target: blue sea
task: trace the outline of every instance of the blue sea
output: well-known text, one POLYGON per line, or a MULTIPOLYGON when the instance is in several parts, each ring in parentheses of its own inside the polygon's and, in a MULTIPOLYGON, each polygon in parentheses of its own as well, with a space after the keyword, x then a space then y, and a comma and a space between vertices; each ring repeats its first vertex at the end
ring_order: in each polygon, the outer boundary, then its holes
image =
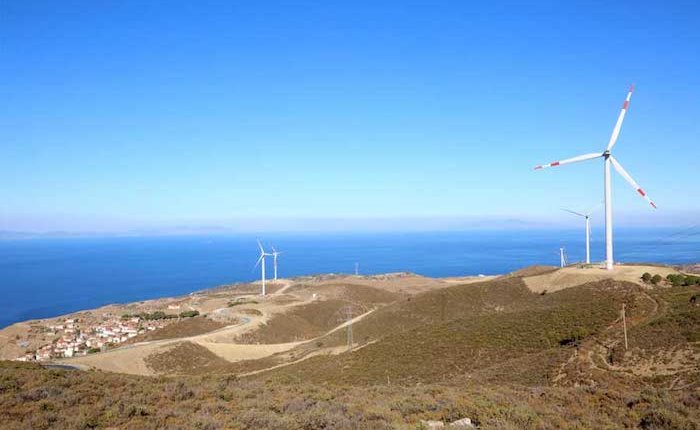
MULTIPOLYGON (((179 295, 228 283, 249 281, 260 278, 259 269, 252 270, 258 257, 255 235, 203 236, 8 240, 0 242, 0 328, 27 319, 50 317, 112 303, 123 303, 158 297, 179 295)), ((361 274, 407 271, 434 277, 485 274, 502 274, 533 264, 559 265, 559 245, 565 246, 570 262, 584 260, 584 236, 582 231, 501 230, 491 231, 331 234, 267 234, 260 237, 267 248, 271 245, 284 254, 279 256, 279 273, 281 277, 326 273, 353 273, 357 261, 361 274)), ((615 239, 615 257, 620 262, 690 263, 700 261, 700 235, 697 230, 688 232, 665 229, 617 229, 615 239)), ((592 261, 602 261, 605 243, 596 237, 592 242, 592 261)))

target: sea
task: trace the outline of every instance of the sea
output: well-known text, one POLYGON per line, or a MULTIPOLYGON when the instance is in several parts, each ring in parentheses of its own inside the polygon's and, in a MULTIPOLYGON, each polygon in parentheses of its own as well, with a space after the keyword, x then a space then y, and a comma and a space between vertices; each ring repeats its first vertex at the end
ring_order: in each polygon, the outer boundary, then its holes
MULTIPOLYGON (((260 268, 254 266, 259 255, 256 240, 260 239, 268 252, 274 248, 281 253, 278 258, 280 278, 327 273, 354 273, 357 264, 360 274, 375 274, 393 272, 410 272, 433 277, 504 274, 531 265, 559 265, 559 248, 564 246, 569 263, 585 260, 584 233, 580 230, 537 230, 521 229, 448 232, 366 233, 308 233, 246 234, 236 235, 2 240, 0 244, 0 328, 24 320, 51 317, 113 303, 125 303, 160 297, 181 295, 226 284, 250 281, 260 279, 260 268)), ((700 262, 700 230, 648 229, 617 229, 615 233, 615 256, 617 262, 641 262, 679 264, 700 262)), ((591 241, 592 261, 602 261, 604 257, 604 241, 596 236, 591 241)), ((268 262, 268 279, 272 274, 271 258, 268 262)))

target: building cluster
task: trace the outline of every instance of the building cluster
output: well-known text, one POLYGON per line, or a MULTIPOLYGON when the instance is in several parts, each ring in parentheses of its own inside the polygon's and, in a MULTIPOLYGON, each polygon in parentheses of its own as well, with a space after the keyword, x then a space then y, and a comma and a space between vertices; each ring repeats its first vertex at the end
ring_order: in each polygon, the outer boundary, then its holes
POLYGON ((46 326, 47 332, 54 334, 53 342, 42 346, 35 351, 26 354, 17 360, 22 361, 44 361, 59 358, 79 356, 105 350, 111 346, 117 345, 146 332, 156 330, 168 323, 164 320, 145 320, 137 316, 126 319, 113 318, 94 325, 81 322, 76 319, 66 319, 60 323, 46 326))

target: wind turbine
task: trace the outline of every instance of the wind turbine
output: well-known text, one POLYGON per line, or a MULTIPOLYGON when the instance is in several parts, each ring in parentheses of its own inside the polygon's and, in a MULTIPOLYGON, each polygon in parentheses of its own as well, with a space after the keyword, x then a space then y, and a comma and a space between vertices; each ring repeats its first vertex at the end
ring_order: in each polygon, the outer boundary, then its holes
POLYGON ((535 170, 558 166, 598 158, 603 158, 604 162, 604 186, 605 220, 606 256, 606 269, 613 270, 613 235, 611 181, 611 165, 652 207, 656 209, 655 203, 649 198, 645 192, 612 155, 611 151, 617 141, 622 123, 628 108, 634 86, 631 86, 622 107, 608 144, 604 152, 600 153, 591 153, 559 161, 555 161, 548 164, 536 166, 535 170))
POLYGON ((560 261, 560 268, 565 268, 568 263, 567 259, 568 260, 565 249, 562 244, 559 249, 560 261))
POLYGON ((266 253, 263 248, 263 247, 258 239, 257 243, 259 247, 260 251, 260 256, 258 260, 255 265, 256 268, 261 263, 261 273, 262 287, 262 291, 261 295, 264 296, 266 295, 265 272, 265 256, 270 256, 273 254, 266 253))
POLYGON ((277 279, 277 259, 278 255, 282 254, 281 252, 277 252, 273 246, 272 248, 273 252, 272 253, 273 258, 274 276, 274 280, 276 283, 277 279))
POLYGON ((586 260, 586 264, 590 264, 590 216, 591 214, 589 210, 587 213, 580 213, 572 210, 566 209, 561 210, 568 212, 577 216, 583 217, 585 220, 585 234, 586 260))

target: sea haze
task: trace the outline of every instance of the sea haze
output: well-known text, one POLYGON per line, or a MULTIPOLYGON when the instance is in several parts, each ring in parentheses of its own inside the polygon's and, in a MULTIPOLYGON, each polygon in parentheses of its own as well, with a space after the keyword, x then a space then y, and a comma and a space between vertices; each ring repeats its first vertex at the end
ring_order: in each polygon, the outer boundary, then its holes
MULTIPOLYGON (((259 269, 252 270, 258 255, 255 235, 203 236, 77 239, 7 240, 0 242, 0 327, 28 319, 49 317, 108 304, 179 295, 224 284, 259 279, 259 269)), ((533 264, 558 265, 560 244, 565 247, 571 262, 584 259, 583 231, 500 230, 427 233, 299 234, 265 234, 259 236, 268 248, 272 245, 281 252, 279 274, 284 277, 323 273, 352 273, 357 261, 362 274, 407 271, 434 277, 505 273, 533 264)), ((700 235, 665 229, 626 230, 617 229, 615 258, 622 262, 688 263, 700 261, 700 235)), ((601 232, 595 232, 592 244, 592 260, 603 260, 604 246, 601 232)), ((268 264, 268 276, 272 276, 272 265, 268 264)))

